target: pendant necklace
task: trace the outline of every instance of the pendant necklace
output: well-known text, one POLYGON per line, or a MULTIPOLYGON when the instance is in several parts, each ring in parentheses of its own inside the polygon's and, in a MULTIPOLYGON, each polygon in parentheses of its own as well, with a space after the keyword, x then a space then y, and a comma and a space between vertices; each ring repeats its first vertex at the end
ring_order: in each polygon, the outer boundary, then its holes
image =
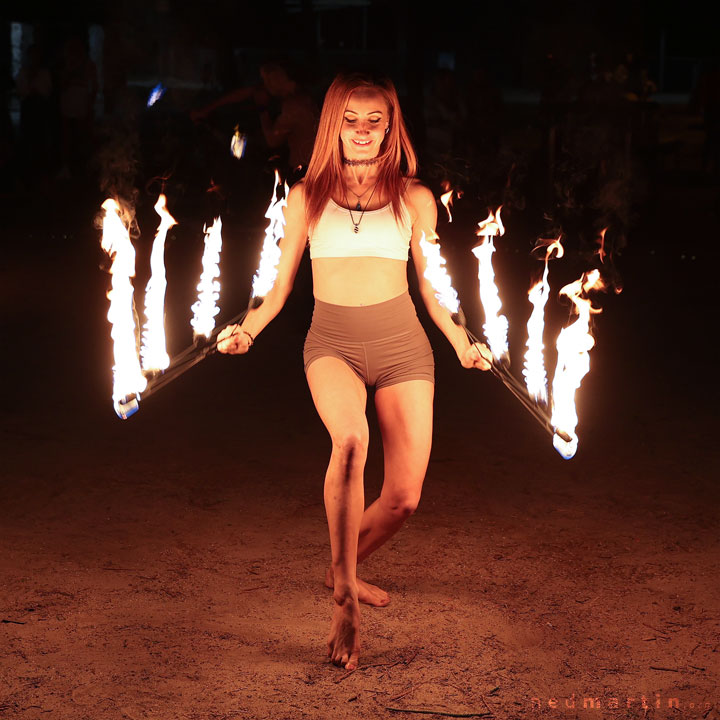
MULTIPOLYGON (((359 230, 359 226, 366 210, 371 201, 377 186, 377 181, 376 181, 371 194, 365 206, 361 213, 360 217, 356 223, 350 208, 346 192, 344 188, 344 194, 346 202, 347 208, 350 214, 351 221, 354 227, 354 233, 358 234, 359 230)), ((361 210, 359 199, 355 210, 361 210)))
MULTIPOLYGON (((355 208, 356 211, 361 211, 362 209, 360 201, 363 196, 366 195, 370 188, 368 188, 360 195, 356 195, 358 194, 351 190, 352 194, 356 196, 357 200, 357 202, 355 208)), ((346 195, 346 199, 347 201, 347 197, 346 195)), ((349 203, 345 203, 348 204, 349 206, 349 203)))

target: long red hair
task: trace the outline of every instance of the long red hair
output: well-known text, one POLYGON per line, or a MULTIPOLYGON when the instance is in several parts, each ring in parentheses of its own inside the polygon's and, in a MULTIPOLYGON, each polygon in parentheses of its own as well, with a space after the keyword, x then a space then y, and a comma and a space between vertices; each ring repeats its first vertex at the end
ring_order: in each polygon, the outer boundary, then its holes
POLYGON ((395 218, 400 221, 402 214, 402 196, 406 188, 406 178, 414 177, 417 170, 417 158, 404 122, 396 90, 391 80, 387 78, 377 78, 361 73, 339 74, 329 87, 325 97, 311 159, 304 179, 305 203, 308 226, 312 227, 319 218, 335 188, 342 185, 343 159, 340 132, 350 95, 357 90, 375 91, 385 99, 389 110, 389 130, 380 146, 377 191, 379 195, 389 198, 395 218))

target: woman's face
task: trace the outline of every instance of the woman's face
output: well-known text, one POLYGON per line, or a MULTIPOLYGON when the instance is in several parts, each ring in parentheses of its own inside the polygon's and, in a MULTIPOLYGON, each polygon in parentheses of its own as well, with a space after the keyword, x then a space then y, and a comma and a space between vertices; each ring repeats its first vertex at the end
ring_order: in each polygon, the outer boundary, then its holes
POLYGON ((389 108, 382 95, 372 90, 357 90, 351 94, 345 110, 340 134, 345 158, 353 160, 358 159, 370 159, 375 157, 379 154, 380 146, 385 136, 385 132, 389 125, 389 108))

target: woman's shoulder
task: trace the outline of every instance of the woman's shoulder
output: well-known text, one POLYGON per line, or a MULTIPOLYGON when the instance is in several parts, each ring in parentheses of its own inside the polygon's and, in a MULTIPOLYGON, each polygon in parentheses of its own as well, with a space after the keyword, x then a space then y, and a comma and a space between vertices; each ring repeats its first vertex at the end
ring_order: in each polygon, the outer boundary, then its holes
POLYGON ((306 193, 304 180, 301 179, 293 184, 287 195, 287 204, 286 221, 291 219, 295 222, 299 222, 303 224, 306 222, 306 193))
POLYGON ((430 203, 435 206, 435 199, 431 191, 426 185, 416 178, 406 178, 407 185, 404 194, 404 200, 409 209, 416 214, 419 209, 430 203))
POLYGON ((406 187, 405 188, 405 197, 412 202, 421 201, 426 201, 429 197, 434 199, 431 190, 423 182, 416 178, 405 178, 406 187))
POLYGON ((292 185, 287 196, 288 204, 300 204, 304 205, 306 196, 305 183, 304 179, 300 179, 292 185))

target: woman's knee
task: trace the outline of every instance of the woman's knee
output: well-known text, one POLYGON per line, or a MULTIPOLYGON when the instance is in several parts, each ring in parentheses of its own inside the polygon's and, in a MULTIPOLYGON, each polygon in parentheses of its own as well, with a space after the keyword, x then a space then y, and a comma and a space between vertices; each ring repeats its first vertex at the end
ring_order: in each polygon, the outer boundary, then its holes
POLYGON ((388 493, 381 493, 380 499, 387 512, 396 517, 404 519, 412 515, 417 509, 420 499, 420 489, 407 489, 388 493))
POLYGON ((343 464, 350 466, 355 465, 359 463, 364 464, 367 455, 368 443, 368 432, 361 428, 349 428, 335 434, 332 439, 333 445, 333 454, 337 456, 343 464))

